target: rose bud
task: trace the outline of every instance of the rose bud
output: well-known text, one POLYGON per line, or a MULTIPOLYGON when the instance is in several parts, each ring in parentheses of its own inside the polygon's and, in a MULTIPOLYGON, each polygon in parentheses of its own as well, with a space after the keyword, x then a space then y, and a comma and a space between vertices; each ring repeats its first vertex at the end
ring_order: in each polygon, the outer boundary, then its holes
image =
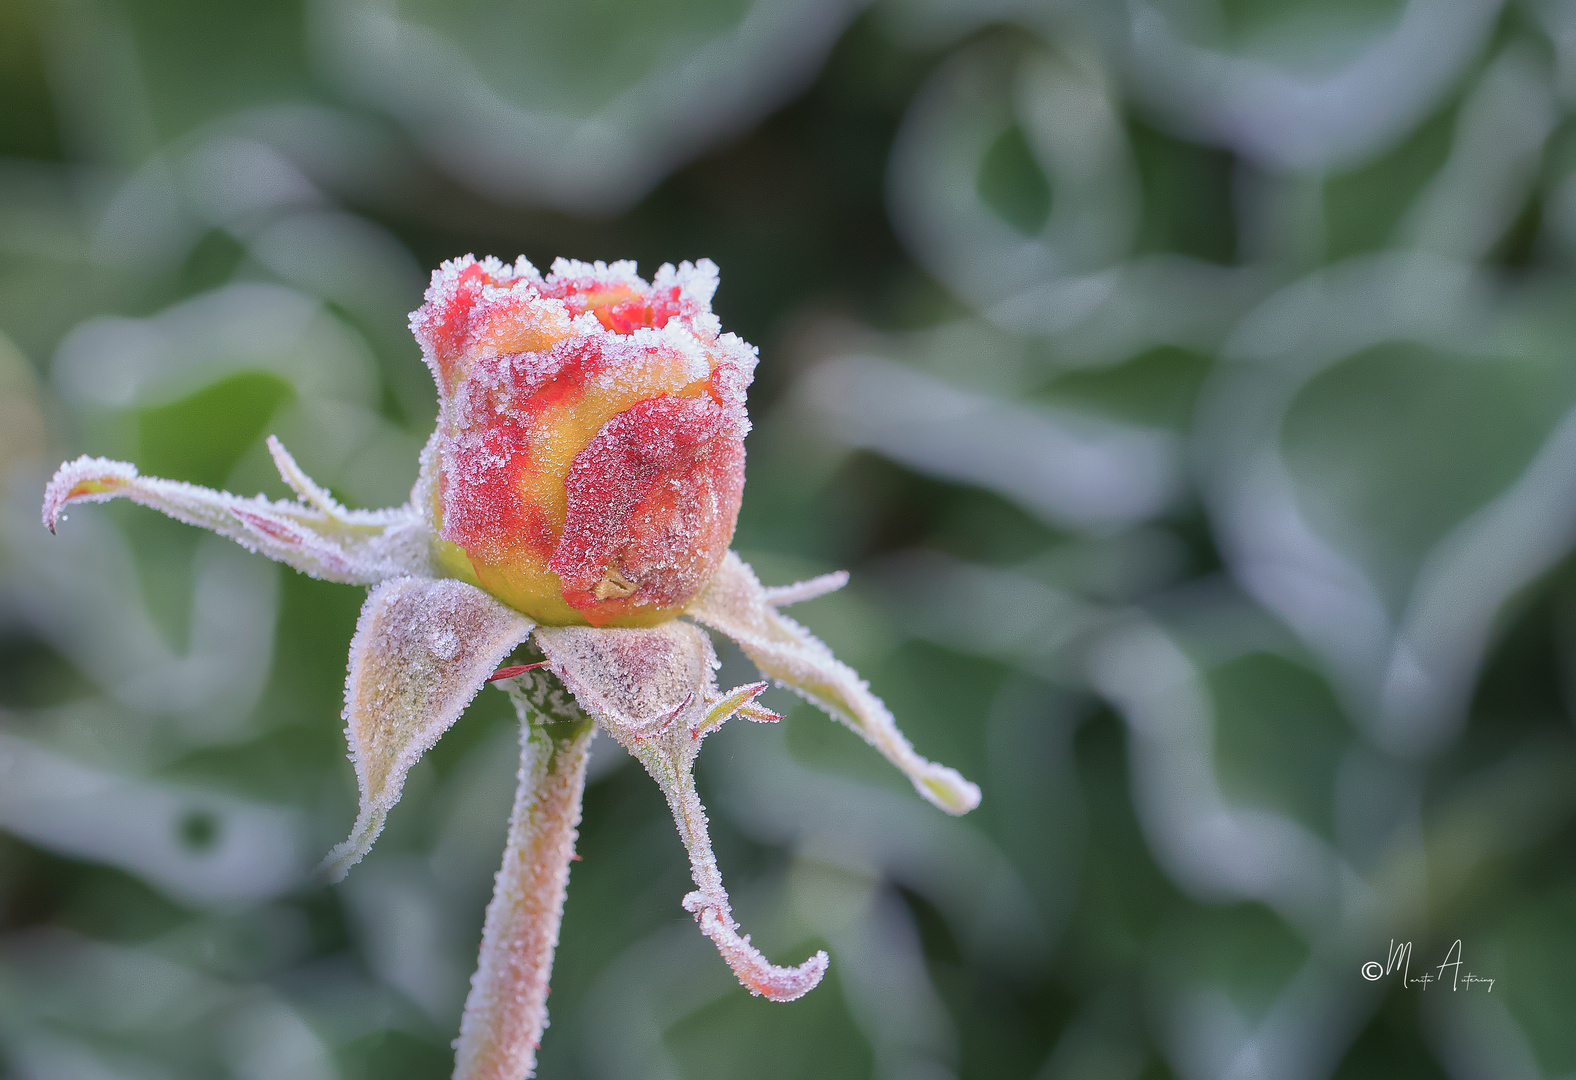
POLYGON ((740 930, 723 882, 692 772, 703 741, 733 715, 766 722, 779 718, 756 700, 771 679, 795 690, 869 743, 910 779, 918 793, 950 814, 965 814, 979 803, 981 790, 954 770, 921 757, 867 683, 781 608, 835 591, 848 581, 844 572, 767 588, 729 546, 743 481, 744 395, 755 364, 754 349, 720 330, 709 308, 717 273, 711 262, 662 268, 648 286, 633 266, 557 262, 545 280, 523 260, 513 266, 467 258, 443 265, 411 323, 438 383, 441 414, 409 503, 381 510, 348 509, 306 474, 276 438, 267 445, 295 500, 250 498, 141 474, 132 463, 83 456, 62 465, 45 488, 41 521, 53 532, 71 504, 126 498, 224 536, 318 578, 370 587, 350 645, 343 718, 360 797, 355 825, 319 868, 322 880, 337 881, 369 852, 401 796, 408 773, 489 681, 506 689, 521 722, 520 784, 456 1046, 457 1080, 531 1076, 547 1018, 548 983, 581 813, 590 738, 601 728, 635 756, 661 787, 689 856, 694 889, 681 902, 745 987, 774 1001, 793 1001, 820 982, 829 960, 820 950, 796 966, 773 965, 740 930), (725 691, 716 683, 717 658, 707 629, 731 638, 766 678, 725 691), (536 661, 504 664, 528 640, 536 661))
POLYGON ((545 279, 524 259, 512 266, 468 257, 443 263, 410 323, 440 389, 440 419, 422 466, 431 479, 431 511, 440 566, 542 623, 641 626, 661 622, 684 610, 711 577, 730 545, 742 494, 747 419, 744 398, 756 361, 756 349, 721 329, 709 306, 718 274, 711 261, 662 267, 649 285, 636 274, 634 263, 590 264, 558 259, 545 279))

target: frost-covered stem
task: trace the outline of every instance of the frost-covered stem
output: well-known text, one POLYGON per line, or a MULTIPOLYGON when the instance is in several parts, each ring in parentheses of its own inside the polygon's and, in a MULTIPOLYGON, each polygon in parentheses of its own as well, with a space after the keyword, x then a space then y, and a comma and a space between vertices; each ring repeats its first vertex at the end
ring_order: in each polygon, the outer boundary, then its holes
POLYGON ((519 782, 502 866, 495 879, 495 892, 487 910, 478 968, 473 976, 456 1045, 454 1080, 521 1080, 534 1075, 537 1048, 547 1023, 546 997, 581 811, 589 744, 595 731, 591 721, 536 723, 519 698, 515 698, 522 722, 519 782))

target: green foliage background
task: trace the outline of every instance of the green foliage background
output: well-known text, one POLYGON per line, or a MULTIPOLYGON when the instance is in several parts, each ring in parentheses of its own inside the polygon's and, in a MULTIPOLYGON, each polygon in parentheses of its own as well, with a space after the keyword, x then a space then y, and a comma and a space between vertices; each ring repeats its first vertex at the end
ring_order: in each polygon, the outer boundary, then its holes
POLYGON ((858 740, 777 690, 785 724, 724 730, 701 755, 700 782, 742 921, 775 960, 830 950, 828 982, 790 1007, 750 999, 679 908, 688 870, 656 786, 607 744, 594 764, 541 1057, 544 1078, 1501 1079, 1576 1076, 1576 743, 1570 721, 1576 681, 1576 316, 1576 4, 1563 0, 674 0, 664 2, 0 0, 0 1075, 28 1080, 202 1077, 413 1080, 444 1076, 511 800, 516 737, 503 695, 488 692, 416 770, 377 850, 341 887, 310 888, 304 873, 349 828, 355 792, 336 716, 360 590, 303 579, 133 506, 83 508, 51 539, 36 517, 44 479, 62 458, 101 453, 175 479, 283 496, 261 442, 271 432, 351 506, 403 501, 436 404, 405 323, 433 266, 456 254, 718 262, 722 324, 762 347, 739 549, 770 584, 846 566, 854 584, 797 613, 881 692, 921 751, 982 783, 983 807, 957 822, 927 807, 858 740), (1411 941, 1411 976, 1435 972, 1456 940, 1472 985, 1363 978, 1362 966, 1411 941))

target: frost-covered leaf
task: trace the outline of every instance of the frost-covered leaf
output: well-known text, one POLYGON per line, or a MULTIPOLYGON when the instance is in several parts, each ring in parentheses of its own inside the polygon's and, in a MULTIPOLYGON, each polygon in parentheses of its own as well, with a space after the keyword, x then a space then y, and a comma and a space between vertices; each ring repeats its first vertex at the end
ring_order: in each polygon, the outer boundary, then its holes
POLYGON ((824 644, 796 623, 777 612, 751 569, 731 551, 705 591, 689 611, 694 618, 734 639, 764 674, 786 685, 855 731, 907 775, 921 795, 949 813, 962 814, 974 808, 980 801, 980 789, 953 769, 921 758, 897 726, 893 715, 851 668, 837 660, 824 644))
POLYGON ((1439 746, 1463 721, 1475 677, 1504 602, 1564 558, 1576 536, 1576 509, 1568 480, 1576 453, 1576 384, 1569 361, 1569 324, 1562 308, 1508 300, 1492 280, 1459 263, 1424 255, 1395 253, 1345 261, 1284 290, 1247 319, 1233 344, 1233 358, 1201 398, 1196 457, 1227 564, 1240 582, 1316 651, 1364 726, 1389 750, 1410 754, 1439 746))
POLYGON ((1201 142, 1219 143, 1281 172, 1337 170, 1363 160, 1413 126, 1448 93, 1492 31, 1500 0, 1412 0, 1408 3, 1332 5, 1319 0, 1243 6, 1217 19, 1189 18, 1186 4, 1154 0, 1134 6, 1129 62, 1134 94, 1157 110, 1172 127, 1201 142))
POLYGON ((261 496, 245 498, 182 482, 141 476, 133 464, 84 456, 61 466, 47 486, 42 512, 43 523, 54 532, 67 506, 75 502, 104 502, 121 496, 186 523, 205 528, 314 577, 350 584, 371 584, 393 577, 428 573, 429 531, 423 518, 409 506, 379 511, 348 511, 307 477, 278 441, 270 437, 269 446, 283 478, 300 495, 300 502, 270 501, 261 496))
POLYGON ((190 908, 221 907, 282 895, 296 886, 302 873, 307 821, 295 808, 239 799, 198 787, 97 768, 0 731, 0 828, 40 848, 74 859, 117 866, 190 908))
POLYGON ((750 993, 776 1001, 794 1001, 818 984, 829 962, 822 950, 794 968, 772 965, 738 929, 709 838, 706 813, 694 786, 693 766, 704 736, 717 728, 733 711, 744 711, 761 688, 753 684, 721 695, 715 686, 716 657, 706 633, 686 623, 672 622, 645 629, 554 627, 539 629, 536 640, 576 699, 634 755, 661 786, 689 854, 696 888, 682 902, 750 993))
POLYGON ((609 212, 632 203, 664 175, 718 136, 738 129, 805 86, 858 5, 842 0, 765 0, 723 4, 655 3, 588 9, 575 5, 501 3, 496 0, 391 5, 365 0, 333 0, 318 7, 325 53, 350 87, 407 123, 418 139, 449 171, 478 189, 512 203, 525 197, 571 211, 609 212))
POLYGON ((451 579, 399 578, 376 586, 367 598, 351 645, 344 714, 346 731, 360 791, 361 808, 349 838, 329 853, 319 874, 336 881, 366 854, 382 829, 388 810, 398 801, 407 772, 457 718, 505 656, 527 638, 534 625, 527 617, 501 604, 473 586, 451 579))
POLYGON ((942 64, 910 106, 894 146, 890 190, 894 226, 920 261, 974 307, 1001 325, 1038 332, 1064 330, 1085 318, 1119 288, 1119 261, 1131 252, 1139 221, 1139 193, 1126 133, 1097 61, 1087 55, 1070 64, 1049 50, 1026 49, 992 38, 955 53, 942 64), (1010 147, 1016 167, 1002 170, 1003 149, 1010 147))
MULTIPOLYGON (((215 972, 214 941, 223 955, 223 933, 210 937, 207 957, 168 946, 170 942, 130 944, 91 938, 65 927, 35 926, 0 937, 0 999, 6 1003, 5 1055, 8 1075, 79 1080, 130 1077, 246 1076, 255 1080, 334 1080, 342 1076, 332 1051, 309 1020, 311 1006, 288 1000, 274 989, 215 972)), ((253 943, 269 941, 265 931, 253 943)), ((255 934, 258 921, 245 923, 255 934)))
POLYGON ((997 395, 976 393, 898 363, 870 355, 850 355, 821 364, 803 380, 800 391, 817 424, 837 444, 874 450, 924 474, 993 490, 1054 527, 1100 533, 1152 518, 1179 502, 1185 480, 1177 436, 1160 428, 1123 422, 1077 410, 1007 400, 997 395))

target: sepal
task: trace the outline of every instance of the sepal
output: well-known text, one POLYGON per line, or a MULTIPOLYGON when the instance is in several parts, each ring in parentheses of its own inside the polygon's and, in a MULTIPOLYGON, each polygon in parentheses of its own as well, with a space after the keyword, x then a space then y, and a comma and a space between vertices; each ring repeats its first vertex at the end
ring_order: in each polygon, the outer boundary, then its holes
POLYGON ((389 809, 399 800, 407 772, 460 715, 504 658, 532 632, 532 621, 473 586, 451 579, 400 578, 382 583, 369 593, 352 640, 345 698, 346 734, 360 792, 360 811, 349 838, 331 851, 318 871, 321 878, 336 882, 367 853, 381 832, 389 809))
POLYGON ((906 774, 921 795, 950 814, 964 814, 978 805, 981 790, 952 768, 933 763, 919 755, 897 726, 891 712, 850 667, 837 660, 828 647, 797 623, 776 611, 779 605, 803 600, 841 586, 845 578, 829 575, 774 590, 765 590, 749 567, 730 550, 700 598, 687 610, 692 617, 735 640, 763 674, 785 685, 851 728, 906 774))
POLYGON ((690 731, 691 739, 701 738, 718 729, 730 717, 737 714, 755 722, 778 722, 782 716, 759 705, 756 700, 769 686, 767 682, 761 681, 743 685, 717 697, 708 703, 708 709, 690 731))
POLYGON ((695 787, 692 768, 704 737, 734 713, 748 707, 764 686, 756 683, 721 695, 715 684, 716 656, 704 632, 684 622, 671 622, 647 629, 600 629, 581 627, 542 627, 535 641, 577 701, 638 759, 663 790, 690 859, 695 889, 682 902, 743 984, 753 994, 775 1001, 794 1001, 819 983, 829 962, 823 950, 793 968, 771 964, 738 929, 709 838, 706 813, 695 787))
POLYGON ((84 456, 61 466, 47 486, 42 511, 43 522, 53 533, 67 506, 80 502, 102 502, 121 497, 162 512, 179 521, 207 529, 316 578, 351 584, 372 584, 395 576, 430 576, 429 531, 425 521, 408 506, 382 511, 349 511, 308 478, 275 438, 269 437, 269 449, 283 478, 300 497, 298 502, 270 501, 260 496, 245 498, 188 483, 142 476, 131 463, 84 456))

